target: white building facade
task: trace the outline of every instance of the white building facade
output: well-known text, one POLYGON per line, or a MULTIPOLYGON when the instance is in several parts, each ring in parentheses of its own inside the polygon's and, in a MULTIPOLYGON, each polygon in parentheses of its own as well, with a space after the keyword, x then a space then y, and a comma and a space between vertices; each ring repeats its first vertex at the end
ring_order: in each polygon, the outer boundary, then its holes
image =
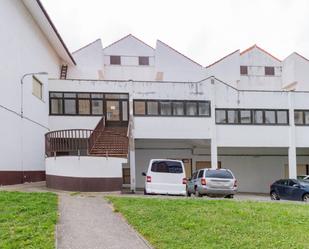
MULTIPOLYGON (((22 104, 7 95, 6 106, 16 105, 15 126, 3 125, 2 131, 16 129, 14 146, 8 147, 10 139, 3 134, 2 146, 7 155, 12 155, 22 136, 27 150, 14 159, 6 155, 0 165, 2 179, 10 171, 26 171, 20 165, 29 165, 29 170, 46 171, 47 186, 69 190, 108 191, 128 187, 133 191, 144 188, 144 177, 140 174, 145 171, 151 158, 166 158, 183 160, 188 178, 197 169, 208 167, 231 169, 237 178, 240 192, 252 192, 267 193, 272 182, 278 179, 288 177, 294 178, 298 175, 309 174, 309 143, 307 138, 309 129, 308 73, 309 61, 301 55, 294 53, 282 61, 255 45, 242 52, 237 50, 209 66, 203 67, 161 41, 157 41, 155 49, 132 35, 127 36, 104 48, 100 39, 70 54, 59 36, 55 35, 54 40, 50 39, 47 47, 42 46, 42 53, 47 53, 46 66, 33 64, 33 68, 22 67, 25 63, 20 64, 23 73, 47 71, 49 80, 45 75, 36 76, 43 81, 44 97, 38 103, 32 102, 30 83, 25 101, 29 102, 23 113, 17 108, 22 104), (20 128, 27 111, 44 125, 39 128, 20 128), (46 150, 44 154, 44 136, 46 132, 46 150), (113 148, 105 141, 112 141, 113 148), (33 160, 25 164, 27 158, 33 160)), ((35 11, 29 5, 40 7, 37 12, 38 18, 42 23, 48 19, 39 1, 25 1, 23 7, 34 16, 35 11)), ((15 88, 11 90, 12 94, 20 94, 17 70, 15 70, 15 88)), ((54 34, 53 27, 41 35, 43 40, 54 34)), ((34 24, 32 30, 37 36, 40 32, 34 24)), ((7 5, 18 4, 7 0, 7 5)), ((7 111, 3 111, 6 116, 12 115, 7 111)), ((38 45, 31 41, 34 47, 38 45)), ((27 23, 32 21, 22 20, 27 23)))

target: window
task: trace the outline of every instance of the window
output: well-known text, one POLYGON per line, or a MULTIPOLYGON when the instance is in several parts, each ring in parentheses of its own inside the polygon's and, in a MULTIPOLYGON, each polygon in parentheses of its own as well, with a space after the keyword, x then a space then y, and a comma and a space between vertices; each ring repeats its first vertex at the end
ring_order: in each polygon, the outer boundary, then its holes
POLYGON ((171 106, 171 102, 160 102, 160 114, 163 116, 170 116, 172 114, 171 109, 172 111, 171 106))
POLYGON ((95 99, 93 99, 92 102, 92 114, 95 115, 103 115, 103 100, 95 99))
POLYGON ((307 126, 309 123, 309 111, 305 111, 304 113, 305 123, 307 126))
POLYGON ((249 110, 241 110, 240 113, 240 122, 243 124, 250 124, 251 122, 251 111, 249 110))
POLYGON ((248 67, 246 66, 240 66, 240 74, 243 75, 248 75, 248 67))
POLYGON ((187 116, 197 116, 197 103, 195 102, 186 102, 186 112, 187 116))
POLYGON ((280 124, 287 124, 289 123, 288 116, 288 111, 277 111, 277 123, 280 124))
POLYGON ((265 123, 268 124, 275 124, 276 122, 276 116, 275 111, 265 111, 265 123))
POLYGON ((63 100, 61 99, 52 99, 51 102, 51 114, 63 114, 63 100))
POLYGON ((177 117, 177 116, 181 117, 186 116, 197 117, 201 116, 206 117, 210 117, 210 101, 196 101, 174 100, 134 100, 134 115, 149 116, 173 116, 177 117))
POLYGON ((146 110, 145 103, 144 101, 135 101, 134 104, 134 111, 135 115, 144 115, 146 114, 146 110))
POLYGON ((198 174, 197 170, 196 173, 195 171, 192 177, 192 179, 196 179, 197 177, 197 172, 198 174))
POLYGON ((147 104, 147 114, 150 115, 156 115, 160 114, 158 112, 158 102, 152 101, 148 101, 147 104))
POLYGON ((148 67, 149 63, 149 57, 144 56, 140 56, 139 58, 138 56, 139 61, 139 65, 147 65, 148 67))
POLYGON ((79 100, 78 101, 78 106, 79 114, 84 115, 89 115, 90 113, 90 101, 88 100, 81 99, 79 100))
POLYGON ((256 124, 263 124, 264 122, 263 115, 263 111, 261 110, 254 110, 253 115, 253 123, 256 124))
POLYGON ((231 179, 233 179, 234 178, 232 174, 229 171, 225 170, 207 170, 206 173, 206 177, 213 178, 231 179))
POLYGON ((200 116, 210 116, 210 103, 208 102, 199 102, 198 105, 199 110, 198 108, 199 117, 200 116))
POLYGON ((184 103, 182 102, 173 102, 173 115, 176 116, 183 116, 184 114, 184 103))
POLYGON ((227 113, 228 119, 228 123, 238 123, 239 121, 238 115, 238 111, 236 110, 228 110, 227 113))
POLYGON ((220 124, 224 123, 227 123, 226 115, 226 111, 224 110, 216 110, 216 123, 222 123, 220 124))
POLYGON ((156 161, 152 163, 151 170, 152 172, 165 173, 183 173, 183 168, 181 163, 173 161, 156 161))
POLYGON ((76 100, 74 99, 65 99, 64 102, 64 113, 66 114, 73 115, 77 113, 76 110, 76 100))
POLYGON ((121 57, 119 56, 110 56, 110 64, 113 65, 121 65, 121 57))
POLYGON ((266 66, 265 69, 265 75, 268 76, 274 76, 275 75, 275 71, 274 67, 272 67, 266 66))
MULTIPOLYGON (((251 124, 255 125, 259 124, 274 125, 289 125, 288 110, 273 110, 253 109, 216 109, 216 124, 222 124, 226 123, 231 124, 251 124)), ((309 110, 308 112, 308 123, 309 121, 309 110)))
POLYGON ((204 170, 200 170, 198 174, 198 178, 202 178, 204 173, 204 170))
POLYGON ((299 125, 303 125, 304 123, 304 112, 302 111, 295 111, 294 114, 294 118, 295 124, 299 125))
POLYGON ((32 88, 33 88, 32 91, 33 95, 37 97, 42 100, 43 98, 43 84, 34 76, 33 75, 32 88))

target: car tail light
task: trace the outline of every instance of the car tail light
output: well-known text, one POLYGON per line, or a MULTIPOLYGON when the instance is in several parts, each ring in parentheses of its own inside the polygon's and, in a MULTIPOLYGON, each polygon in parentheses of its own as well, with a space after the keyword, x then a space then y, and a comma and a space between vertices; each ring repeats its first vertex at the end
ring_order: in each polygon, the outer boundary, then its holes
POLYGON ((201 185, 206 185, 206 180, 207 179, 203 178, 201 180, 201 185))
POLYGON ((234 183, 234 187, 237 187, 237 180, 235 179, 234 183))
POLYGON ((182 180, 182 184, 187 184, 187 178, 183 178, 182 180))
POLYGON ((147 182, 151 182, 151 176, 147 176, 146 179, 147 182))

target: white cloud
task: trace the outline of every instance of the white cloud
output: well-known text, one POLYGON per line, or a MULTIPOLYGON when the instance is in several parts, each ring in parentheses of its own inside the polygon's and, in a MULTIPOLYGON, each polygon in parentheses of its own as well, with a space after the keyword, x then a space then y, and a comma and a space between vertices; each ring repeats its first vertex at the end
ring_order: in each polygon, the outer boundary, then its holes
POLYGON ((177 0, 112 0, 42 0, 43 3, 55 24, 71 51, 75 50, 97 38, 101 38, 104 46, 130 33, 131 33, 154 47, 156 39, 160 39, 200 63, 206 65, 237 49, 244 49, 256 43, 278 57, 283 58, 296 50, 309 58, 309 36, 308 31, 309 1, 305 0, 215 0, 177 0))

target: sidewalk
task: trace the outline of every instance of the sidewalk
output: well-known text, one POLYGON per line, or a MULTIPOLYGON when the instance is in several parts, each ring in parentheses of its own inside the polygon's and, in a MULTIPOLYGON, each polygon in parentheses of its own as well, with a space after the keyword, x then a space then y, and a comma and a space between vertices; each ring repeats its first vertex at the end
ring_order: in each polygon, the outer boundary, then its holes
POLYGON ((122 219, 120 215, 114 213, 110 205, 104 200, 102 195, 74 195, 66 193, 59 193, 59 208, 60 218, 57 227, 57 248, 60 249, 138 249, 145 249, 150 248, 144 240, 122 219))

